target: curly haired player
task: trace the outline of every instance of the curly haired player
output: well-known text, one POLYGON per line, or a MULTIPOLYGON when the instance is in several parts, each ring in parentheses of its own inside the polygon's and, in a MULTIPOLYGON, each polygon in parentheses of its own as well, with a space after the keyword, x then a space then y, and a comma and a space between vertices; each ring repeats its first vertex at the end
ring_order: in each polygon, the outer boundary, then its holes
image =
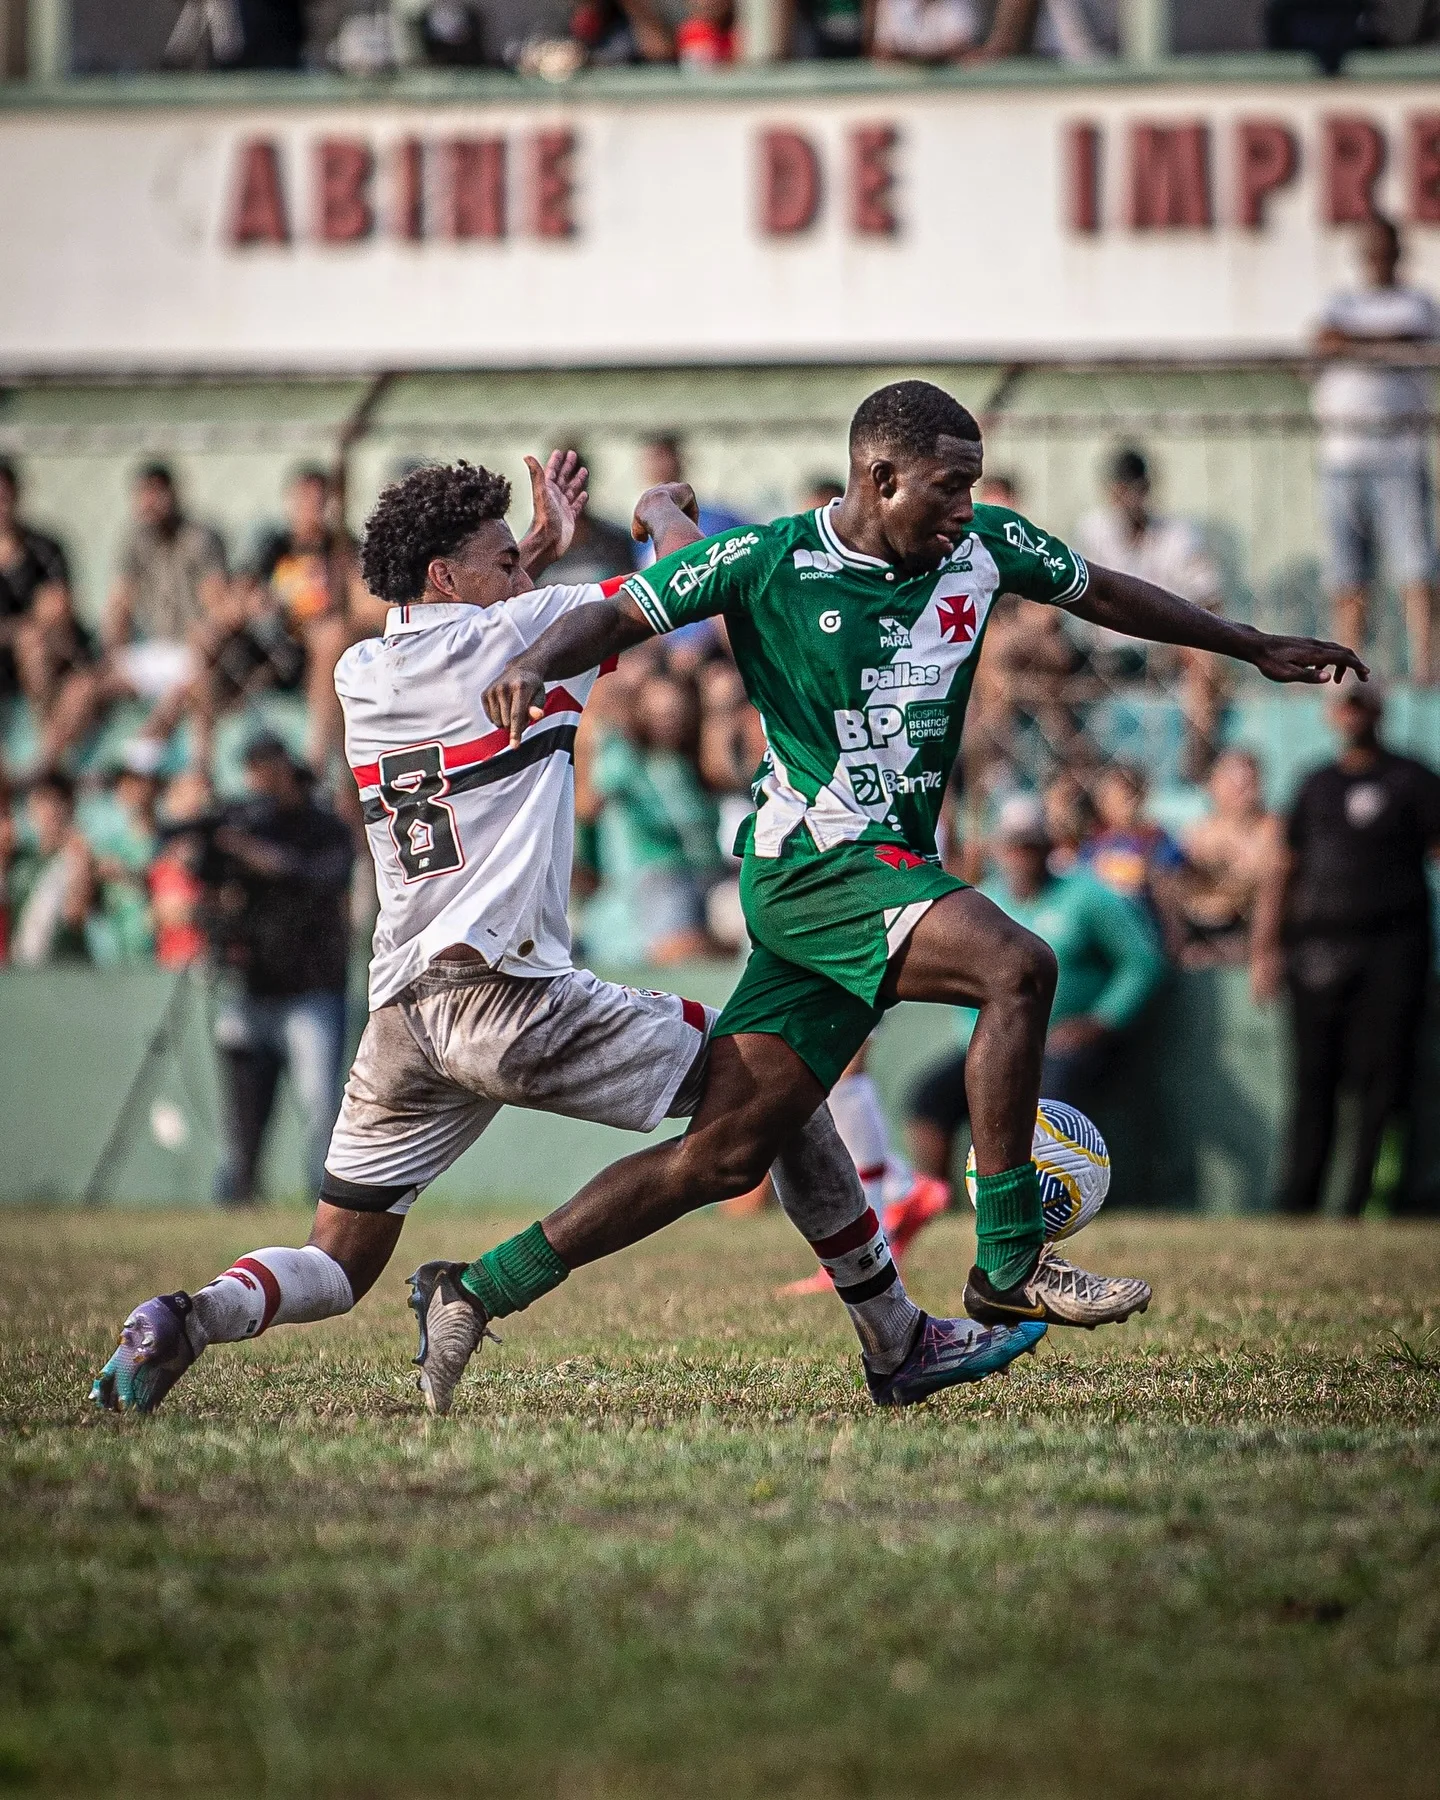
MULTIPOLYGON (((694 1110, 704 1083, 714 1014, 693 1001, 609 984, 572 964, 566 909, 572 854, 574 732, 600 668, 592 666, 539 690, 527 721, 497 729, 479 698, 548 627, 604 596, 601 586, 533 588, 532 576, 566 548, 585 499, 586 472, 570 452, 542 468, 529 458, 536 520, 519 545, 505 523, 511 490, 503 477, 466 465, 420 469, 384 491, 367 525, 361 561, 368 588, 391 605, 384 636, 353 647, 335 674, 381 896, 370 974, 370 1016, 349 1077, 307 1245, 254 1250, 196 1292, 156 1296, 132 1312, 91 1396, 104 1408, 150 1412, 208 1345, 253 1337, 275 1324, 311 1322, 348 1311, 384 1271, 416 1195, 475 1142, 506 1103, 643 1131, 694 1110)), ((998 1370, 1034 1344, 1044 1325, 997 1326, 926 1317, 909 1298, 823 1104, 776 1145, 776 1184, 788 1214, 830 1269, 860 1338, 868 1387, 879 1404, 904 1404, 998 1370)), ((432 1411, 444 1412, 485 1324, 458 1286, 464 1264, 428 1263, 411 1281, 422 1341, 420 1386, 432 1411)), ((568 1272, 539 1223, 489 1259, 490 1317, 502 1316, 568 1272)), ((641 496, 633 529, 667 555, 695 536, 693 494, 681 485, 641 496)))

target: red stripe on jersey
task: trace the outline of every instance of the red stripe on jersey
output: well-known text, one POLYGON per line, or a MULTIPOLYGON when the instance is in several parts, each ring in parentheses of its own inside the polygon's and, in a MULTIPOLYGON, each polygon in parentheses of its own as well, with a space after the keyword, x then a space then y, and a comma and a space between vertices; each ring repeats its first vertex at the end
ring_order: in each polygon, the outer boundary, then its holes
POLYGON ((880 1180, 884 1177, 886 1166, 885 1162, 881 1164, 866 1168, 857 1170, 858 1176, 862 1183, 868 1183, 880 1180))
POLYGON ((607 579, 599 584, 601 589, 602 595, 606 598, 614 597, 629 578, 627 574, 607 579))
POLYGON ((704 1005, 691 999, 681 997, 682 1015, 686 1024, 698 1031, 703 1036, 706 1029, 706 1015, 704 1005))
POLYGON ((873 1210, 867 1206, 864 1213, 850 1225, 828 1238, 812 1242, 811 1247, 820 1260, 835 1258, 865 1245, 880 1231, 879 1222, 873 1210))
MULTIPOLYGON (((490 759, 510 747, 510 733, 505 730, 497 730, 484 737, 453 746, 442 746, 443 765, 447 770, 463 768, 490 759)), ((557 687, 546 695, 542 716, 547 717, 560 713, 583 712, 583 704, 562 687, 557 687)), ((352 773, 360 789, 380 785, 379 763, 372 764, 353 766, 352 773)))
POLYGON ((243 1270, 254 1276, 259 1282, 265 1297, 265 1306, 260 1331, 267 1329, 279 1307, 281 1297, 279 1285, 272 1271, 254 1257, 245 1256, 238 1259, 232 1267, 236 1270, 243 1270))
POLYGON ((615 671, 618 667, 619 655, 617 654, 606 659, 600 666, 598 675, 603 676, 615 671))

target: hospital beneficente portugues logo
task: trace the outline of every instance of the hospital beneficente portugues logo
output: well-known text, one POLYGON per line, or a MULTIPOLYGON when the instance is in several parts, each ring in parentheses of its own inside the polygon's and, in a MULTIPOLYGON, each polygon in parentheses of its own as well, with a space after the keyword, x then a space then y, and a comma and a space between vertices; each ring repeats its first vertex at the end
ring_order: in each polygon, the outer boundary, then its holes
POLYGON ((668 585, 669 591, 681 599, 687 597, 708 581, 718 568, 726 566, 748 555, 758 541, 758 536, 752 532, 742 537, 727 539, 710 545, 706 559, 703 563, 684 563, 673 574, 668 585))

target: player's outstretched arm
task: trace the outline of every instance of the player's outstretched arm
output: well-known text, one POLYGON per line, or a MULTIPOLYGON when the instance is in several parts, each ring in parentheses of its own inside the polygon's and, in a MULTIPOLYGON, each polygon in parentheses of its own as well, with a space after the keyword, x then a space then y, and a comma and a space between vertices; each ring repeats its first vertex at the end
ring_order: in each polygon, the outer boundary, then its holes
POLYGON ((1351 649, 1333 642, 1277 635, 1216 616, 1145 580, 1091 564, 1089 585, 1084 595, 1069 610, 1079 618, 1140 639, 1201 649, 1250 663, 1273 682, 1315 684, 1341 680, 1347 668, 1363 680, 1368 679, 1368 667, 1351 649))
POLYGON ((521 566, 532 580, 567 551, 574 537, 576 524, 588 500, 588 471, 575 451, 554 450, 543 467, 533 456, 525 456, 532 487, 532 523, 519 544, 521 566))
POLYGON ((519 744, 526 726, 543 716, 545 684, 587 672, 655 633, 637 605, 624 593, 588 603, 563 615, 506 667, 499 678, 482 694, 483 709, 496 726, 509 731, 512 747, 519 744))

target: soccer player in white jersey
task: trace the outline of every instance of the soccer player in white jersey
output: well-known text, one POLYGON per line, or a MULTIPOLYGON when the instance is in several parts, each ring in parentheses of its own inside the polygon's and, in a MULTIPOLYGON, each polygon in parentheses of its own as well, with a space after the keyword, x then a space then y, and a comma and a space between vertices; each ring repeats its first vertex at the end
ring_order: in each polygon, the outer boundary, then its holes
MULTIPOLYGON (((370 974, 371 1014, 346 1087, 307 1245, 254 1250, 196 1292, 157 1296, 134 1310, 91 1395, 101 1407, 150 1412, 209 1344, 252 1338, 275 1324, 312 1322, 348 1311, 385 1269, 415 1197, 483 1133, 502 1105, 513 1104, 643 1131, 694 1110, 703 1087, 714 1015, 693 1001, 609 984, 572 965, 566 911, 573 844, 573 737, 599 668, 551 685, 515 740, 485 715, 480 698, 510 660, 569 610, 602 598, 600 586, 533 588, 532 575, 565 549, 585 497, 585 473, 570 453, 530 464, 536 521, 518 546, 505 523, 511 492, 504 478, 467 465, 420 469, 384 491, 367 525, 361 561, 368 590, 392 603, 384 636, 352 647, 336 667, 349 759, 358 784, 382 899, 370 974)), ((780 1148, 774 1171, 783 1206, 831 1272, 860 1338, 867 1385, 879 1404, 908 1404, 949 1385, 984 1378, 1032 1346, 1045 1327, 928 1318, 911 1301, 824 1106, 780 1148)), ((478 1315, 459 1285, 465 1263, 425 1264, 410 1283, 422 1336, 420 1386, 432 1411, 444 1412, 473 1347, 478 1315)), ((538 1222, 491 1268, 487 1320, 521 1308, 505 1301, 566 1274, 538 1222)), ((634 527, 664 554, 693 537, 694 494, 680 486, 641 497, 634 527)))

